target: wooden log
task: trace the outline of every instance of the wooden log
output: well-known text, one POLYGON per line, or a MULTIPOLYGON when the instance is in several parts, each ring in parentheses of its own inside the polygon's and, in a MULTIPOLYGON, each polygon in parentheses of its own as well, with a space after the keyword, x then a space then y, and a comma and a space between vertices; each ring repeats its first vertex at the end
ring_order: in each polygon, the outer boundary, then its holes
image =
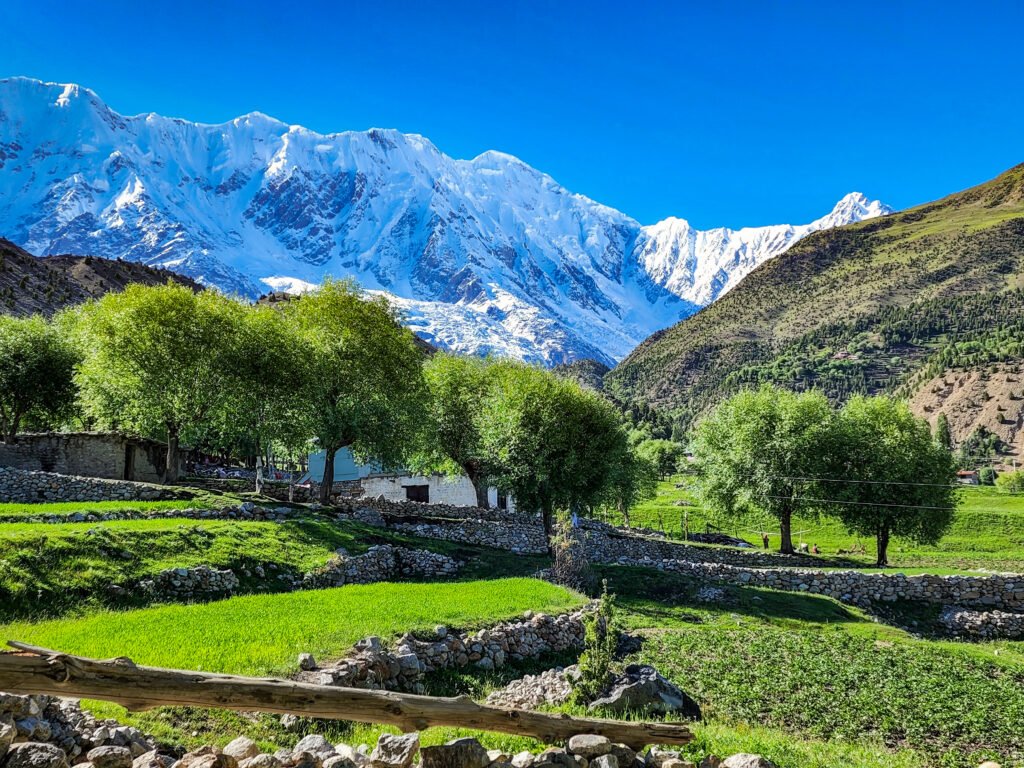
POLYGON ((276 713, 394 725, 406 732, 437 726, 450 726, 531 736, 547 743, 561 743, 578 734, 598 734, 638 750, 650 744, 681 745, 693 738, 687 727, 676 723, 652 723, 614 720, 506 709, 479 704, 466 697, 433 697, 385 691, 326 686, 271 678, 254 678, 231 675, 140 666, 125 657, 99 661, 11 641, 7 644, 21 652, 0 652, 0 691, 18 694, 44 694, 111 701, 132 710, 144 710, 162 706, 190 706, 276 713))

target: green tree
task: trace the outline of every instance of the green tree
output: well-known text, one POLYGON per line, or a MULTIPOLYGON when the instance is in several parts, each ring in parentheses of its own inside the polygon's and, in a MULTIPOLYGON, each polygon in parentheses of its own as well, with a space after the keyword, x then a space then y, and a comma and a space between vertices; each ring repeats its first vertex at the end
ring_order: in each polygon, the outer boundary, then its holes
POLYGON ((835 500, 829 511, 841 520, 848 530, 876 538, 878 566, 888 565, 887 550, 892 536, 900 536, 922 544, 936 544, 952 522, 957 499, 955 491, 956 463, 952 453, 933 439, 927 422, 914 416, 905 403, 891 398, 858 396, 851 399, 841 411, 837 429, 843 443, 843 454, 833 476, 843 481, 835 483, 831 497, 835 500))
POLYGON ((649 439, 641 442, 636 448, 637 454, 656 467, 659 477, 664 478, 675 472, 678 460, 681 454, 681 448, 678 444, 668 440, 660 439, 649 439))
POLYGON ((940 411, 936 419, 934 433, 935 431, 935 439, 938 444, 947 450, 952 450, 952 439, 948 419, 945 413, 940 411))
POLYGON ((27 416, 36 416, 45 420, 59 418, 66 413, 74 401, 76 392, 73 376, 77 355, 73 347, 53 324, 38 316, 23 318, 0 316, 0 438, 9 443, 16 441, 18 431, 27 416))
POLYGON ((495 366, 493 385, 484 404, 481 423, 481 436, 496 485, 514 494, 518 509, 541 512, 549 540, 553 531, 553 515, 556 510, 584 511, 600 503, 607 493, 613 467, 627 449, 626 438, 617 410, 601 396, 538 368, 513 362, 503 362, 495 366))
POLYGON ((613 461, 609 470, 608 483, 604 504, 618 512, 627 528, 631 526, 630 513, 633 507, 640 502, 655 496, 659 477, 658 467, 649 459, 640 455, 635 448, 627 446, 618 458, 613 461))
POLYGON ((165 482, 176 482, 181 440, 194 440, 210 427, 211 423, 230 395, 232 349, 238 330, 238 303, 214 291, 195 292, 184 286, 170 283, 153 287, 129 285, 123 293, 109 293, 97 301, 86 304, 76 312, 76 334, 85 355, 77 376, 86 411, 100 422, 113 427, 128 428, 147 435, 164 435, 167 443, 165 482))
POLYGON ((248 455, 256 455, 256 491, 261 492, 269 454, 274 444, 295 452, 310 440, 312 428, 305 407, 310 350, 290 317, 275 307, 264 305, 247 306, 236 305, 235 332, 228 352, 229 394, 220 413, 219 440, 227 450, 244 445, 248 455))
POLYGON ((425 435, 425 445, 415 463, 419 471, 432 471, 438 469, 449 474, 464 473, 474 485, 478 507, 488 507, 488 457, 481 439, 480 425, 483 408, 490 387, 492 362, 479 358, 437 353, 424 366, 425 379, 430 393, 429 406, 429 433, 425 435))
POLYGON ((423 352, 416 346, 412 333, 400 325, 396 314, 384 297, 366 297, 350 282, 328 280, 319 288, 289 303, 285 309, 304 341, 310 369, 305 394, 307 413, 313 431, 326 455, 319 501, 328 505, 333 481, 335 452, 349 446, 357 455, 386 467, 397 467, 408 459, 419 443, 426 417, 427 390, 422 371, 423 352))
POLYGON ((699 494, 707 506, 729 516, 762 510, 780 521, 781 552, 792 553, 792 519, 795 514, 814 516, 822 510, 824 497, 819 483, 836 448, 832 426, 834 413, 825 397, 816 391, 799 394, 769 386, 758 389, 742 391, 723 402, 698 424, 691 446, 694 454, 699 494))
POLYGON ((1000 473, 995 480, 996 487, 1001 491, 1007 493, 1019 493, 1024 492, 1024 470, 1017 470, 1009 472, 1000 473))

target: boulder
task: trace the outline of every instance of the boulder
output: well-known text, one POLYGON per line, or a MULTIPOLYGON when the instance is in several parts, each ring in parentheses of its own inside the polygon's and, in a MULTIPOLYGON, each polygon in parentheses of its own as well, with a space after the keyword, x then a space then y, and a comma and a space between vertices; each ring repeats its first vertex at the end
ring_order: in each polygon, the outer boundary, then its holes
POLYGON ((239 768, 282 768, 283 764, 276 756, 269 754, 263 754, 261 753, 239 762, 239 768))
POLYGON ((130 749, 126 747, 112 746, 101 746, 90 750, 87 754, 88 760, 97 768, 132 768, 133 762, 133 758, 130 749))
POLYGON ((620 768, 630 768, 636 762, 643 762, 642 760, 638 760, 636 752, 626 745, 618 743, 612 743, 610 754, 616 757, 620 768))
POLYGON ((421 762, 421 768, 485 768, 489 763, 487 751, 475 738, 463 738, 450 741, 444 745, 420 748, 421 762))
POLYGON ((381 734, 375 748, 370 756, 371 765, 375 768, 409 768, 412 764, 420 745, 418 733, 415 732, 401 735, 381 734))
POLYGON ((651 712, 663 714, 676 713, 691 719, 700 719, 701 713, 699 705, 690 697, 648 665, 630 665, 625 668, 624 673, 616 678, 606 695, 592 702, 589 708, 603 710, 616 714, 623 714, 629 712, 651 712))
POLYGON ((334 746, 336 754, 350 761, 358 768, 369 764, 369 756, 347 744, 341 743, 334 746))
POLYGON ((775 764, 758 754, 744 753, 739 753, 727 757, 721 764, 721 768, 776 768, 775 764))
POLYGON ((534 762, 534 757, 532 753, 524 750, 518 753, 512 757, 511 762, 514 768, 530 768, 534 762))
POLYGON ((317 667, 315 659, 310 653, 301 653, 298 657, 298 665, 301 670, 306 671, 315 670, 317 667))
POLYGON ((7 753, 17 733, 15 726, 11 723, 0 720, 0 762, 7 753))
POLYGON ((326 753, 320 753, 307 750, 292 751, 290 763, 291 768, 322 768, 323 760, 330 756, 326 753))
POLYGON ((322 768, 357 768, 356 763, 344 756, 336 754, 335 755, 328 757, 323 761, 322 768))
POLYGON ((219 749, 210 746, 204 746, 194 751, 187 753, 175 764, 173 768, 238 768, 238 762, 233 756, 223 754, 219 749))
POLYGON ((574 754, 579 755, 589 760, 593 759, 600 756, 610 754, 612 750, 612 743, 608 738, 603 736, 590 734, 579 734, 570 738, 568 742, 568 751, 574 754))
POLYGON ((68 768, 67 757, 63 750, 51 744, 32 742, 25 742, 12 745, 8 750, 4 764, 4 768, 68 768))
POLYGON ((310 752, 323 755, 331 755, 335 754, 335 749, 325 737, 319 734, 310 734, 300 739, 291 752, 295 755, 301 752, 310 752))
POLYGON ((240 762, 260 754, 260 749, 254 740, 244 736, 240 736, 229 743, 222 749, 224 754, 229 755, 240 762))
POLYGON ((159 754, 156 750, 151 750, 135 758, 132 763, 132 768, 169 768, 175 762, 174 758, 164 755, 159 754))
POLYGON ((696 768, 695 764, 688 760, 684 760, 680 758, 674 758, 663 763, 663 768, 696 768))
POLYGON ((595 758, 590 763, 590 768, 619 768, 619 764, 617 758, 611 754, 606 754, 595 758))
POLYGON ((716 755, 711 754, 702 759, 699 768, 720 768, 722 763, 722 759, 716 755))

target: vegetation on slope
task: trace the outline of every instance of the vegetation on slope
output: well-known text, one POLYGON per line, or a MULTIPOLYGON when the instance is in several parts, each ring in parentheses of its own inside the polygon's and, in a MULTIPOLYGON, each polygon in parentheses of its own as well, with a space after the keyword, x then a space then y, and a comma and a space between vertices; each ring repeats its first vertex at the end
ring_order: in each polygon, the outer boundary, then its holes
POLYGON ((1023 164, 978 187, 897 214, 811 235, 781 256, 762 265, 726 296, 692 317, 649 338, 603 379, 606 387, 622 399, 639 399, 670 410, 684 427, 730 391, 755 381, 772 381, 798 389, 817 385, 838 400, 855 393, 873 393, 897 388, 911 372, 932 363, 932 369, 1020 357, 1018 330, 1022 322, 1021 274, 1024 255, 1024 168, 1023 164))

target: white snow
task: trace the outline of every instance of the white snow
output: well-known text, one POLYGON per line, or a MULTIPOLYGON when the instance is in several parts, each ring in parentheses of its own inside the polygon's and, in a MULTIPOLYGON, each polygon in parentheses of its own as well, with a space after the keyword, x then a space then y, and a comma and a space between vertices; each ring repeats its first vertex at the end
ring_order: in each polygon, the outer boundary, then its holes
POLYGON ((254 297, 268 289, 298 292, 316 285, 326 276, 352 277, 369 290, 386 292, 404 313, 409 326, 440 345, 466 352, 502 354, 549 364, 590 356, 612 364, 654 331, 670 325, 716 299, 753 269, 811 232, 887 213, 890 209, 855 192, 843 198, 830 213, 811 224, 701 231, 674 217, 646 227, 622 213, 564 189, 549 176, 502 152, 488 151, 468 161, 449 158, 424 137, 385 129, 322 135, 254 112, 217 126, 148 114, 129 118, 114 113, 89 89, 16 78, 0 81, 0 219, 3 234, 36 254, 80 252, 168 266, 230 293, 254 297))

